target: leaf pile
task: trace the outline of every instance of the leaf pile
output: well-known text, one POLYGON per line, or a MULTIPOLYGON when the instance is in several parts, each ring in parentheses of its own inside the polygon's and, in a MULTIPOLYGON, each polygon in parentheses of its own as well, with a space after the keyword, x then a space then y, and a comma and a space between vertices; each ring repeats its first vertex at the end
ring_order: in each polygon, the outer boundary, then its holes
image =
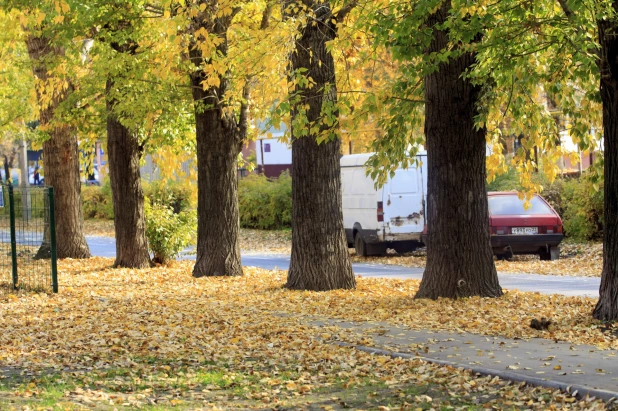
POLYGON ((319 327, 308 325, 304 315, 318 315, 356 320, 382 320, 419 327, 508 335, 533 336, 535 332, 521 327, 529 310, 552 318, 557 325, 553 337, 568 337, 574 342, 595 342, 603 346, 614 346, 588 317, 592 300, 511 293, 499 300, 417 301, 411 299, 418 282, 359 279, 358 290, 321 293, 288 291, 281 288, 286 273, 247 268, 243 278, 191 278, 192 262, 143 270, 113 269, 111 259, 95 258, 83 261, 65 260, 60 262, 61 293, 57 295, 11 295, 0 301, 0 406, 5 397, 36 401, 58 387, 58 403, 114 408, 150 405, 187 406, 193 409, 259 408, 281 406, 299 408, 313 402, 336 409, 347 408, 352 393, 363 398, 353 408, 378 409, 452 406, 456 409, 471 405, 515 409, 545 409, 552 408, 603 409, 602 403, 577 399, 557 391, 508 384, 495 378, 477 378, 461 370, 427 364, 417 360, 392 359, 328 344, 333 339, 367 344, 366 336, 352 334, 335 326, 319 327), (30 373, 35 375, 8 393, 1 385, 16 373, 23 379, 30 373), (410 391, 420 386, 428 388, 424 393, 410 391))

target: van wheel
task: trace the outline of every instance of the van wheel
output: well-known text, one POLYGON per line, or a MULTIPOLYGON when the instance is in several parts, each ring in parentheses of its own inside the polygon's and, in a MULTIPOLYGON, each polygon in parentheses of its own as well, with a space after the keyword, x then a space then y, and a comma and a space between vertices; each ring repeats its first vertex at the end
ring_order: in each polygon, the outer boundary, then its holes
POLYGON ((360 233, 356 232, 354 239, 354 246, 356 253, 357 256, 365 257, 368 255, 367 252, 367 246, 365 242, 362 238, 360 233))

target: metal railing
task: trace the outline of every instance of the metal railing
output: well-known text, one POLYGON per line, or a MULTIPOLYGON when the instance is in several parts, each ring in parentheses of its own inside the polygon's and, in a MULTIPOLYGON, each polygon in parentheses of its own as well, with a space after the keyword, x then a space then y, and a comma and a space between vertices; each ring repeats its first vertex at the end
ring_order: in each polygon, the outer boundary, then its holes
POLYGON ((57 260, 56 251, 56 235, 54 201, 54 191, 52 187, 14 187, 10 185, 1 185, 0 190, 0 294, 12 293, 21 291, 38 292, 58 292, 57 260))

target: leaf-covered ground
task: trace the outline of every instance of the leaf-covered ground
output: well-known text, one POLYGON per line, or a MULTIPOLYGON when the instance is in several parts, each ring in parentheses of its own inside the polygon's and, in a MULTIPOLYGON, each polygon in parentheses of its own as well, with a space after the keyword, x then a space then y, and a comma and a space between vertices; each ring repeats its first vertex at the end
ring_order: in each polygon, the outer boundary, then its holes
POLYGON ((94 219, 88 219, 84 221, 84 232, 86 236, 112 237, 115 237, 114 224, 114 220, 94 219))
MULTIPOLYGON (((603 244, 597 243, 563 243, 561 247, 561 259, 554 261, 541 261, 537 255, 517 255, 510 261, 495 261, 496 269, 501 272, 512 273, 522 273, 567 276, 601 277, 603 244)), ((423 250, 405 255, 390 254, 382 257, 358 257, 352 249, 350 249, 353 262, 361 262, 381 264, 389 264, 413 267, 425 267, 426 261, 426 255, 423 250)))
MULTIPOLYGON (((241 248, 244 253, 267 253, 290 254, 291 250, 291 230, 258 230, 241 228, 240 233, 240 238, 241 248)), ((113 220, 90 219, 84 221, 84 230, 86 236, 115 237, 114 226, 113 220)))
MULTIPOLYGON (((496 261, 496 267, 498 271, 510 273, 525 273, 568 276, 600 277, 602 268, 602 243, 563 243, 561 247, 562 251, 561 258, 557 261, 540 261, 538 256, 527 255, 514 257, 512 261, 496 261)), ((246 253, 264 253, 291 254, 291 231, 276 231, 241 229, 240 234, 241 249, 246 253)), ((381 257, 357 257, 353 249, 350 250, 352 261, 359 262, 381 264, 389 264, 414 267, 424 267, 426 263, 425 252, 417 252, 402 256, 394 254, 381 257)), ((114 237, 113 220, 85 220, 85 227, 86 235, 114 237)))
POLYGON ((415 281, 359 279, 358 290, 317 293, 282 290, 286 273, 247 268, 243 278, 191 278, 191 262, 180 262, 169 268, 160 267, 144 270, 111 269, 111 259, 95 258, 83 261, 67 260, 60 262, 61 293, 57 295, 11 295, 0 300, 0 409, 10 409, 173 409, 427 409, 545 409, 554 408, 603 409, 601 402, 581 401, 560 392, 509 384, 497 379, 477 378, 460 370, 426 364, 416 360, 395 360, 329 344, 333 340, 370 344, 370 337, 333 327, 315 328, 305 318, 318 316, 363 321, 381 321, 418 328, 468 331, 477 333, 524 337, 540 336, 617 348, 616 340, 589 317, 594 301, 587 299, 511 292, 501 299, 472 299, 456 301, 418 301, 411 298, 419 284, 415 281), (548 333, 527 328, 530 319, 539 316, 551 317, 555 324, 548 333))

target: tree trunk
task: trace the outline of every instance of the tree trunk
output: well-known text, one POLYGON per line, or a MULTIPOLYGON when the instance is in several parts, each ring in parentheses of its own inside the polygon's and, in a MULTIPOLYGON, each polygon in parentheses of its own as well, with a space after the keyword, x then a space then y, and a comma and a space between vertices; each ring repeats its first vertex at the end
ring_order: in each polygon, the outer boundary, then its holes
MULTIPOLYGON (((487 193, 486 188, 486 150, 485 129, 476 129, 475 120, 480 89, 461 77, 475 63, 475 54, 467 53, 461 56, 440 64, 439 69, 425 77, 425 128, 428 169, 428 191, 427 212, 429 232, 427 250, 427 264, 416 298, 453 298, 473 296, 496 297, 502 295, 494 263, 490 240, 487 193)), ((429 25, 434 26, 433 37, 428 52, 438 52, 449 47, 448 33, 434 27, 445 22, 451 5, 448 0, 428 20, 429 25)))
MULTIPOLYGON (((43 156, 46 185, 54 187, 55 195, 57 249, 57 258, 87 258, 91 256, 83 231, 83 219, 81 201, 81 187, 79 169, 79 154, 77 136, 71 127, 54 119, 55 111, 59 105, 67 96, 71 89, 70 85, 64 90, 54 90, 55 96, 48 105, 40 102, 44 100, 40 87, 37 87, 37 96, 39 100, 41 128, 49 134, 49 139, 43 143, 43 156)), ((26 41, 29 55, 33 65, 33 72, 35 77, 44 84, 49 80, 48 68, 43 60, 64 55, 63 51, 50 45, 50 40, 45 38, 29 36, 26 41)))
POLYGON ((336 37, 336 26, 329 2, 313 1, 310 6, 315 12, 314 23, 302 28, 301 37, 296 40, 296 50, 290 54, 291 69, 295 72, 300 69, 308 69, 304 75, 316 83, 311 89, 297 86, 295 92, 301 97, 299 102, 292 110, 293 123, 306 114, 305 136, 297 135, 299 130, 292 127, 292 252, 286 287, 292 289, 322 291, 337 289, 354 289, 356 284, 349 257, 348 248, 343 225, 340 166, 339 162, 341 141, 339 136, 333 136, 320 144, 315 140, 320 136, 334 132, 334 128, 339 126, 338 122, 331 126, 321 124, 318 132, 312 131, 310 126, 321 123, 323 105, 333 110, 337 104, 334 60, 326 44, 336 37), (309 106, 306 112, 301 112, 303 105, 309 106))
POLYGON ((198 165, 198 224, 197 257, 193 273, 193 277, 214 276, 242 276, 242 269, 238 237, 240 228, 238 202, 237 159, 240 148, 235 137, 235 131, 226 129, 221 123, 219 111, 215 110, 208 110, 202 113, 196 113, 197 155, 198 165))
MULTIPOLYGON (((115 235, 116 241, 116 259, 114 265, 118 267, 135 268, 145 268, 150 266, 150 259, 146 237, 143 188, 141 182, 140 169, 141 147, 137 135, 119 122, 113 111, 115 103, 113 99, 108 99, 107 104, 108 115, 107 120, 107 143, 109 171, 113 202, 115 235)), ((107 80, 107 92, 109 93, 113 85, 113 81, 107 80)))
MULTIPOLYGON (((603 20, 598 22, 600 50, 598 63, 600 70, 600 91, 603 109, 604 165, 604 225, 603 269, 599 293, 600 297, 593 313, 594 318, 605 321, 618 321, 618 36, 618 22, 614 21, 603 20)), ((618 2, 614 2, 614 9, 618 11, 618 2)))
MULTIPOLYGON (((243 274, 242 269, 238 236, 240 228, 238 202, 238 180, 237 163, 243 140, 246 135, 248 88, 241 109, 240 118, 226 106, 225 98, 230 85, 228 75, 219 75, 219 85, 205 88, 203 83, 207 77, 201 64, 209 64, 196 45, 192 44, 189 49, 190 58, 199 68, 191 74, 192 92, 195 103, 198 177, 198 206, 197 257, 193 272, 193 277, 216 276, 239 276, 243 274)), ((220 55, 227 56, 228 49, 227 38, 227 30, 231 22, 232 16, 216 18, 210 15, 208 9, 194 19, 194 28, 203 27, 210 33, 217 34, 220 40, 217 50, 220 55)))

